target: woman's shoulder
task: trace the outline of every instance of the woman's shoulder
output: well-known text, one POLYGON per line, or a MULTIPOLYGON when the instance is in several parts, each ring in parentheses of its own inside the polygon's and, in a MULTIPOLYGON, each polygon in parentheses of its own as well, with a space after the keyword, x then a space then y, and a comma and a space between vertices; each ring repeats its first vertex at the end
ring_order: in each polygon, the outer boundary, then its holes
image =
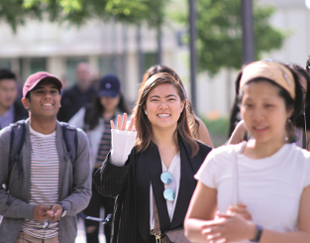
POLYGON ((199 151, 202 150, 203 151, 207 151, 208 154, 212 149, 211 147, 201 142, 202 141, 195 140, 197 143, 199 147, 199 151))
POLYGON ((241 152, 246 142, 244 140, 242 143, 236 144, 224 145, 216 148, 212 150, 208 156, 208 157, 217 158, 227 158, 231 159, 234 155, 235 156, 241 152))
POLYGON ((292 144, 287 144, 287 146, 290 152, 295 154, 295 155, 300 157, 303 158, 304 161, 309 162, 310 162, 310 152, 308 150, 304 149, 303 149, 295 144, 296 143, 290 143, 292 144))

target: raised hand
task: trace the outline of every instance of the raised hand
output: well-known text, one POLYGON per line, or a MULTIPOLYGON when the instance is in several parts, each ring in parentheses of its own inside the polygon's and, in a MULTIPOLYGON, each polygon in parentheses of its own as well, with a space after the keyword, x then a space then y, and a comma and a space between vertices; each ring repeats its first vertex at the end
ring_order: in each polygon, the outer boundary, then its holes
POLYGON ((114 122, 112 119, 110 123, 111 123, 111 128, 114 129, 125 131, 132 131, 134 126, 135 119, 136 118, 132 117, 129 125, 127 129, 126 130, 127 118, 127 113, 124 113, 123 116, 123 120, 121 115, 118 116, 117 120, 116 129, 115 126, 114 122))

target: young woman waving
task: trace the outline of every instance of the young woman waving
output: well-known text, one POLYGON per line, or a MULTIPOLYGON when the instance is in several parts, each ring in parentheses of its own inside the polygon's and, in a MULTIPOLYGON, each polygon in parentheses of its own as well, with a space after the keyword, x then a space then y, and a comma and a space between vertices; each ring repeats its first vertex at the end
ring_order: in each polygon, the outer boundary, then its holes
MULTIPOLYGON (((149 78, 141 87, 131 123, 127 129, 125 122, 121 123, 121 117, 119 117, 116 127, 112 124, 112 148, 111 152, 95 175, 94 182, 98 191, 103 195, 117 197, 115 216, 113 224, 113 242, 126 243, 142 243, 155 242, 154 230, 158 222, 154 222, 158 214, 161 233, 174 229, 183 227, 184 218, 196 183, 193 177, 211 148, 193 139, 193 128, 188 125, 188 121, 190 114, 187 108, 187 100, 183 85, 170 74, 166 73, 158 73, 149 78), (132 132, 133 124, 137 132, 132 132), (157 208, 155 211, 155 203, 157 208)), ((125 114, 122 120, 126 120, 125 114)))

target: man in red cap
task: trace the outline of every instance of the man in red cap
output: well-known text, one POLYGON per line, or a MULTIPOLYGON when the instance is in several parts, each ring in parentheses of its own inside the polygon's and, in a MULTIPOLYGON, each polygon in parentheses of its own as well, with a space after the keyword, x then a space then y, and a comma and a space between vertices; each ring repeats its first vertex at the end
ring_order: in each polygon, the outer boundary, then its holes
MULTIPOLYGON (((20 147, 14 145, 17 138, 21 140, 15 130, 15 136, 11 134, 14 126, 7 127, 0 132, 0 163, 1 167, 0 174, 0 184, 6 187, 0 189, 0 214, 4 216, 0 229, 0 242, 30 242, 61 243, 74 242, 77 232, 75 215, 84 209, 88 204, 91 194, 91 179, 90 156, 88 141, 84 132, 57 121, 57 114, 60 106, 62 83, 58 78, 46 72, 38 72, 29 76, 24 85, 22 103, 29 113, 29 119, 25 120, 24 125, 25 134, 22 146, 19 159, 10 167, 11 158, 15 156, 10 153, 16 147, 20 147), (69 134, 75 134, 77 147, 68 149, 68 140, 74 140, 74 136, 68 138, 69 134), (63 128, 67 129, 65 133, 63 128), (9 146, 13 144, 13 148, 9 146)), ((20 123, 14 127, 21 127, 20 123)))

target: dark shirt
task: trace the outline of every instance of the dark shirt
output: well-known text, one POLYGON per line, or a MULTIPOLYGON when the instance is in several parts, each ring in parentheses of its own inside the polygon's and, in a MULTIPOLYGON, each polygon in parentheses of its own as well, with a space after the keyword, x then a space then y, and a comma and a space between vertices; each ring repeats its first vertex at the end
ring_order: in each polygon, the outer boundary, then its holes
POLYGON ((16 122, 23 119, 27 119, 29 115, 28 112, 29 111, 25 109, 22 103, 19 99, 17 99, 14 104, 14 112, 15 110, 14 122, 16 122))
POLYGON ((110 121, 115 119, 115 117, 111 117, 113 118, 103 118, 104 120, 104 131, 102 135, 98 151, 98 153, 95 167, 97 168, 101 168, 100 167, 108 154, 111 148, 111 126, 110 121))
POLYGON ((61 101, 61 105, 60 109, 58 113, 58 120, 60 121, 67 122, 83 107, 91 103, 93 98, 96 94, 95 89, 91 87, 85 92, 81 92, 77 85, 76 85, 71 88, 63 92, 61 101))
POLYGON ((0 113, 0 129, 7 126, 11 123, 13 122, 14 118, 15 109, 14 105, 10 105, 12 106, 7 110, 3 116, 0 113))
MULTIPOLYGON (((10 116, 10 123, 13 122, 15 122, 24 119, 28 118, 28 112, 24 107, 22 103, 19 99, 16 99, 16 100, 12 106, 11 111, 13 111, 13 116, 10 116)), ((10 124, 5 124, 4 126, 1 122, 0 126, 0 130, 10 124)))

